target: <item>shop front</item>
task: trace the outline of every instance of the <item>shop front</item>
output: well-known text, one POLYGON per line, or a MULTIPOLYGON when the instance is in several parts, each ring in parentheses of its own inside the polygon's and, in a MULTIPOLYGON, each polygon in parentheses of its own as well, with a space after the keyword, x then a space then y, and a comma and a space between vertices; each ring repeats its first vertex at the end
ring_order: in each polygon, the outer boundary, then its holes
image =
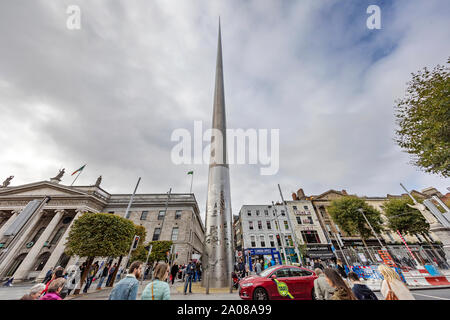
POLYGON ((308 244, 305 256, 306 257, 308 263, 308 259, 310 260, 317 259, 321 259, 322 261, 326 261, 330 259, 333 259, 335 256, 332 250, 331 245, 327 244, 308 244))
POLYGON ((276 248, 254 248, 250 249, 246 249, 245 252, 245 259, 247 264, 248 264, 250 271, 254 271, 254 264, 255 264, 257 260, 262 260, 269 265, 274 262, 276 264, 280 264, 281 258, 281 256, 279 252, 276 248))

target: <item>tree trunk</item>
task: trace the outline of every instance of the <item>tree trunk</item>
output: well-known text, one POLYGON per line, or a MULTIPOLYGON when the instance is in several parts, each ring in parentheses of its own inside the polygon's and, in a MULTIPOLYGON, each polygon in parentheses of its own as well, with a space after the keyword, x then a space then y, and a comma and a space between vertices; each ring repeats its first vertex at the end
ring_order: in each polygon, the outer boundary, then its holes
POLYGON ((115 281, 119 268, 120 268, 123 257, 124 256, 120 256, 119 260, 117 264, 117 266, 113 273, 111 280, 108 286, 109 287, 113 287, 113 285, 115 281))
POLYGON ((86 280, 88 274, 93 261, 95 257, 88 257, 88 258, 86 261, 86 266, 81 276, 79 288, 75 289, 74 294, 74 295, 78 295, 80 292, 85 280, 86 280))

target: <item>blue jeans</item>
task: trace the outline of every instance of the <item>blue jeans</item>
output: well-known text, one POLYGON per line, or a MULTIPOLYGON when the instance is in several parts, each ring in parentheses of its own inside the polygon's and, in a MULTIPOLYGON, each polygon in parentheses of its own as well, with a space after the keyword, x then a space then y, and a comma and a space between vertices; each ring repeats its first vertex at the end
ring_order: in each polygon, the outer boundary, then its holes
POLYGON ((188 274, 190 275, 187 275, 185 284, 184 289, 184 293, 186 293, 188 285, 189 283, 189 293, 192 293, 191 288, 192 286, 193 274, 188 274))
POLYGON ((102 285, 104 280, 105 280, 106 276, 102 276, 99 281, 98 286, 97 284, 97 288, 101 288, 102 285))
POLYGON ((90 276, 92 277, 88 277, 87 280, 85 287, 83 291, 84 293, 88 293, 87 292, 91 284, 94 277, 95 276, 90 276))

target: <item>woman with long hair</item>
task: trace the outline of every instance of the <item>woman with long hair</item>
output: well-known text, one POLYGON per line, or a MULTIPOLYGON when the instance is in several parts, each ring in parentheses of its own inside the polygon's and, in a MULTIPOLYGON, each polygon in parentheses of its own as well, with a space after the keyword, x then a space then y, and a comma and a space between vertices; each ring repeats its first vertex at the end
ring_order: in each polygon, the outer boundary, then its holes
POLYGON ((324 271, 325 275, 327 281, 331 287, 335 288, 335 290, 332 297, 331 296, 331 300, 357 300, 354 295, 351 289, 350 289, 342 278, 336 270, 328 268, 327 267, 324 271))
POLYGON ((378 266, 378 270, 384 278, 381 285, 381 293, 386 300, 415 300, 415 299, 401 279, 398 273, 393 269, 383 264, 378 266))
POLYGON ((170 300, 170 290, 169 285, 166 281, 169 275, 170 271, 169 265, 165 263, 159 263, 156 267, 154 273, 154 280, 146 286, 142 294, 141 299, 144 300, 170 300))

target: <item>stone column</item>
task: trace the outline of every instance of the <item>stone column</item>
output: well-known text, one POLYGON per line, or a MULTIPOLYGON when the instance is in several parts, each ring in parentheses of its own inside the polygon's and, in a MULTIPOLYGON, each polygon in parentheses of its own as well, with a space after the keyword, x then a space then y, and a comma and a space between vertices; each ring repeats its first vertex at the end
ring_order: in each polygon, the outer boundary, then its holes
POLYGON ((8 251, 4 253, 5 257, 0 264, 0 275, 3 275, 6 271, 6 267, 10 265, 10 264, 16 257, 18 252, 22 247, 24 243, 29 237, 35 226, 41 218, 43 214, 44 210, 40 209, 35 215, 35 216, 29 219, 31 219, 30 223, 25 225, 26 231, 16 236, 20 238, 9 247, 5 249, 8 251))
POLYGON ((15 219, 19 213, 21 211, 19 210, 15 210, 11 212, 13 213, 12 215, 7 221, 0 229, 0 241, 3 236, 4 233, 12 223, 15 219))
MULTIPOLYGON (((63 235, 58 242, 52 253, 46 263, 44 267, 39 275, 36 280, 39 281, 44 279, 47 272, 50 268, 56 267, 56 264, 65 250, 65 244, 67 240, 70 230, 74 222, 81 214, 85 212, 85 210, 79 209, 76 210, 76 215, 70 223, 63 235)), ((68 264, 72 261, 72 257, 68 264)))
POLYGON ((65 211, 63 210, 56 210, 55 214, 50 222, 47 226, 44 231, 34 245, 16 271, 13 276, 15 281, 26 280, 27 275, 35 262, 44 244, 49 238, 58 224, 65 211))

